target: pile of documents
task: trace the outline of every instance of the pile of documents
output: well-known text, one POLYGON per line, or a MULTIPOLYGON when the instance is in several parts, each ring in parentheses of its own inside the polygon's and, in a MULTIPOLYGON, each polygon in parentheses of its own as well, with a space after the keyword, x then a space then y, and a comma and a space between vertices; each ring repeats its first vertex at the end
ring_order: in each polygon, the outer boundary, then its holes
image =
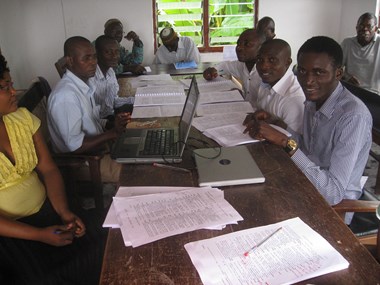
POLYGON ((236 224, 243 219, 237 211, 225 200, 223 191, 216 188, 182 187, 121 187, 114 199, 103 226, 106 227, 120 227, 125 245, 135 247, 145 244, 167 237, 200 229, 221 229, 228 224, 236 224))
POLYGON ((130 79, 129 82, 132 88, 136 89, 135 94, 134 108, 132 114, 132 118, 170 117, 175 116, 180 116, 186 99, 184 88, 182 84, 175 80, 168 74, 163 74, 159 75, 143 75, 130 79))
POLYGON ((222 77, 219 77, 211 81, 207 81, 203 79, 199 80, 198 84, 200 92, 200 102, 198 106, 196 116, 193 121, 193 126, 203 133, 204 135, 213 139, 222 146, 233 146, 258 141, 253 139, 247 134, 242 133, 245 128, 242 124, 248 113, 253 113, 254 109, 250 103, 244 100, 237 87, 233 82, 222 77))
POLYGON ((291 284, 332 272, 348 268, 349 264, 338 251, 333 248, 325 239, 312 229, 299 218, 295 218, 275 224, 244 230, 204 240, 189 243, 184 246, 205 285, 268 284, 291 284))

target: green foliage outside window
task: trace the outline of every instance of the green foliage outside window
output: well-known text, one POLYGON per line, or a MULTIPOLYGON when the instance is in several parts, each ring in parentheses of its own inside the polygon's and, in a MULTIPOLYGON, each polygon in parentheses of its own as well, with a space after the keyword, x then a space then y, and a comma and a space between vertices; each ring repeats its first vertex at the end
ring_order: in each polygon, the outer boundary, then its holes
POLYGON ((208 37, 211 46, 230 44, 236 44, 237 39, 241 32, 248 28, 252 28, 254 21, 254 1, 244 0, 167 0, 157 0, 157 37, 161 29, 165 27, 172 27, 177 31, 179 35, 192 37, 199 47, 204 45, 203 34, 203 23, 204 5, 208 5, 209 11, 208 19, 209 33, 208 37))

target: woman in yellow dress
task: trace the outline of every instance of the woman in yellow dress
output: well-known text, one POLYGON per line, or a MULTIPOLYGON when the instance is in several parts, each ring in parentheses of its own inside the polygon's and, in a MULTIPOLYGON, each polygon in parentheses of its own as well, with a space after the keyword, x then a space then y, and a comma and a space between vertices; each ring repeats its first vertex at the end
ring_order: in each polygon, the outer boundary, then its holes
MULTIPOLYGON (((39 129, 40 120, 24 108, 18 108, 15 94, 9 70, 4 58, 0 53, 0 283, 9 282, 16 284, 83 284, 71 277, 77 271, 91 268, 93 257, 86 256, 94 242, 88 240, 88 234, 84 237, 86 228, 82 220, 69 209, 60 172, 52 160, 39 129)), ((87 274, 96 276, 96 272, 77 272, 79 275, 87 274)), ((89 279, 84 284, 91 284, 89 279)))

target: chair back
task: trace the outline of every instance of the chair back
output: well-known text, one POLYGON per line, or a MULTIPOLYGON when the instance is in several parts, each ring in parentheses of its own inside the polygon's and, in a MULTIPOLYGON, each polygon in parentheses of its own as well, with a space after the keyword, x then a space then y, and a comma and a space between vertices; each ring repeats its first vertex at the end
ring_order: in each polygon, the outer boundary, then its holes
POLYGON ((58 72, 60 77, 62 78, 65 72, 66 72, 67 66, 66 58, 64 57, 60 57, 62 58, 59 58, 57 62, 56 61, 55 66, 58 72))
POLYGON ((48 82, 45 78, 41 77, 37 77, 32 83, 19 100, 18 105, 20 107, 24 107, 27 109, 41 120, 41 124, 40 128, 46 143, 49 143, 50 137, 47 126, 47 121, 46 117, 47 111, 47 99, 51 92, 51 88, 48 82))
POLYGON ((373 135, 373 141, 378 144, 380 144, 380 97, 379 95, 375 93, 357 86, 355 86, 346 82, 342 81, 342 84, 353 94, 357 97, 362 100, 369 110, 372 116, 373 120, 373 127, 372 131, 373 135))

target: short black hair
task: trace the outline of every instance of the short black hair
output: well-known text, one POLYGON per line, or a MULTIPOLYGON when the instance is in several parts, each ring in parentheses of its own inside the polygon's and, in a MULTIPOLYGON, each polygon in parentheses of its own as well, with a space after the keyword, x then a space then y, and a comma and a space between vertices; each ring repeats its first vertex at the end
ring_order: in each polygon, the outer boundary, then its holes
POLYGON ((275 23, 273 19, 271 17, 265 16, 259 20, 257 24, 257 28, 259 32, 264 32, 264 30, 267 26, 274 34, 275 30, 275 23))
POLYGON ((91 42, 87 39, 81 36, 74 36, 67 39, 64 44, 64 56, 72 56, 75 48, 81 43, 85 42, 91 44, 91 42))
POLYGON ((4 56, 1 53, 0 56, 0 78, 4 78, 4 73, 8 72, 10 71, 7 65, 7 61, 6 61, 4 56))
POLYGON ((102 50, 105 44, 109 43, 110 42, 118 42, 115 39, 105 35, 100 35, 95 41, 95 48, 97 52, 102 50))
POLYGON ((362 20, 367 19, 371 19, 369 20, 373 19, 375 23, 376 27, 377 25, 377 16, 376 18, 375 14, 367 12, 363 14, 359 17, 359 18, 357 22, 358 25, 362 20))
POLYGON ((341 47, 336 41, 331 38, 324 36, 316 36, 309 39, 302 45, 298 51, 297 56, 297 61, 299 58, 301 53, 306 53, 310 52, 319 53, 326 53, 333 61, 334 67, 338 68, 342 66, 343 58, 343 52, 341 47))

